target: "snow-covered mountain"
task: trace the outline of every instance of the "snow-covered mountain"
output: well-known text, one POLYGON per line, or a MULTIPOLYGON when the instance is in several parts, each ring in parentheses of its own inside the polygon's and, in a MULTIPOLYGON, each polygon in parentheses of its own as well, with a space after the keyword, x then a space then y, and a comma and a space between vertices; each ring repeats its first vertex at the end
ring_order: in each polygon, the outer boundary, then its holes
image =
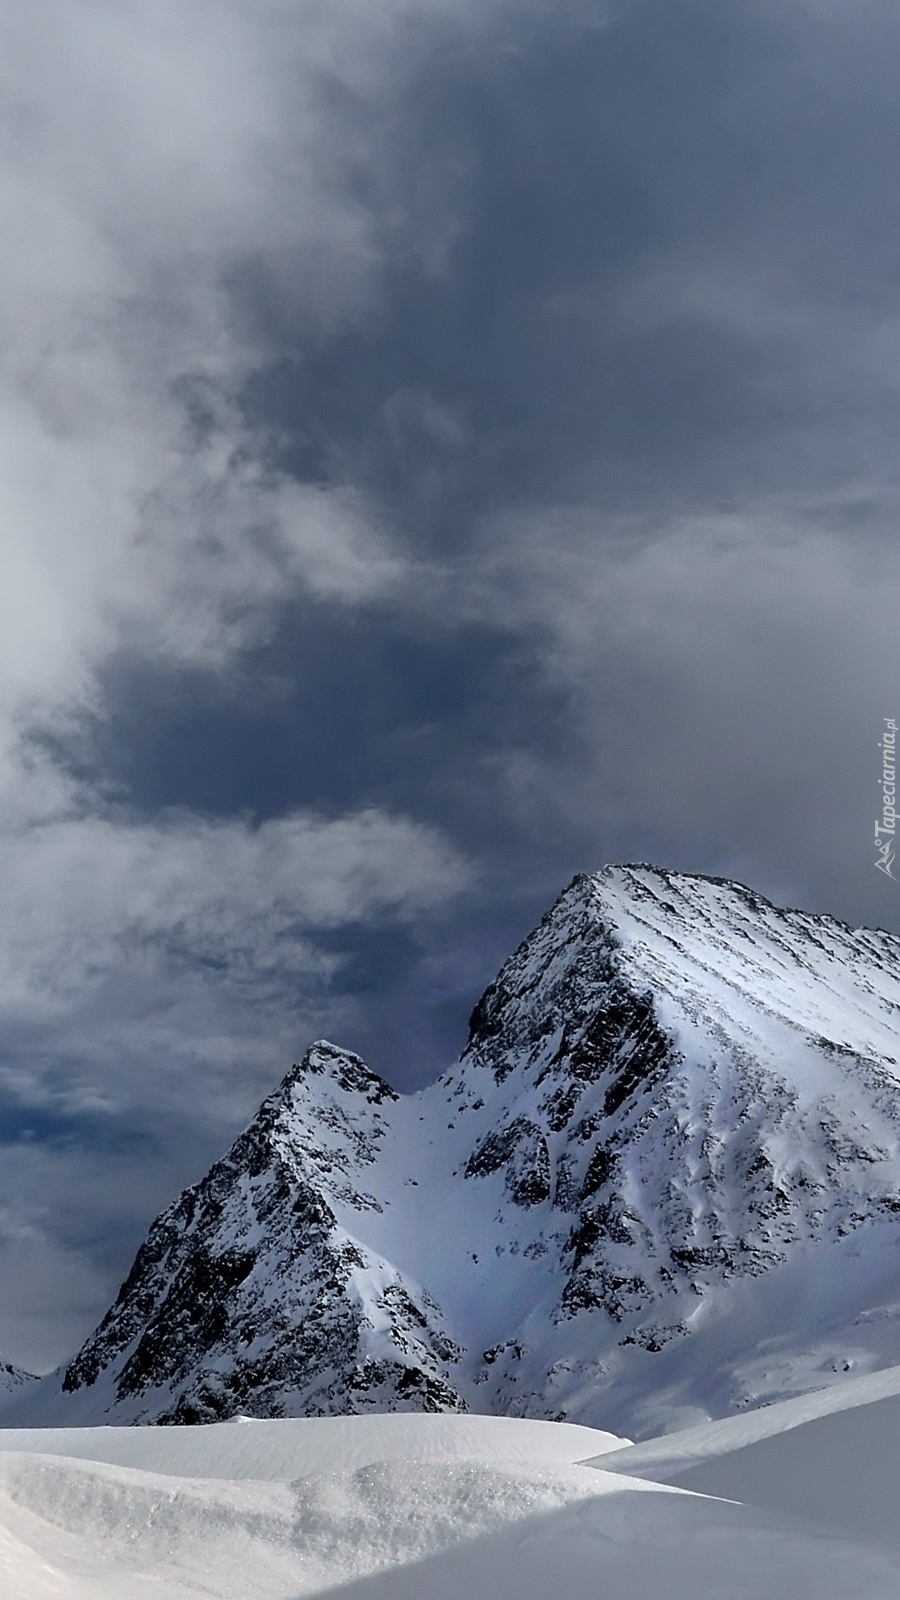
POLYGON ((18 1367, 3 1360, 0 1354, 0 1401, 4 1402, 9 1398, 17 1397, 40 1381, 35 1376, 18 1367))
POLYGON ((807 1390, 900 1357, 900 937, 776 907, 737 883, 633 866, 576 878, 476 1005, 464 1055, 439 1081, 415 1096, 399 1096, 354 1055, 321 1042, 288 1075, 226 1157, 155 1222, 114 1305, 70 1366, 14 1408, 21 1421, 209 1421, 239 1413, 269 1416, 388 1410, 457 1409, 588 1423, 638 1435, 807 1390))
POLYGON ((261 1415, 341 1413, 372 1409, 465 1409, 446 1372, 461 1354, 446 1330, 441 1311, 423 1288, 365 1242, 365 1219, 384 1207, 375 1193, 397 1094, 357 1057, 322 1042, 295 1067, 221 1162, 155 1221, 119 1297, 99 1328, 65 1372, 63 1394, 102 1392, 124 1419, 206 1422, 247 1409, 261 1415))

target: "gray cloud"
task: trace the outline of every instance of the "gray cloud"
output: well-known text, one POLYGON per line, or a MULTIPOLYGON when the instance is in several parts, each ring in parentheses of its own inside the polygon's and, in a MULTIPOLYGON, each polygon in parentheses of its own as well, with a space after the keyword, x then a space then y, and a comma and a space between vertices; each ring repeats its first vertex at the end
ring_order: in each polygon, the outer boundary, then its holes
POLYGON ((94 1206, 78 1193, 87 1170, 105 1199, 105 1233, 132 1214, 118 1187, 133 1185, 140 1217, 158 1191, 167 1140, 186 1159, 242 1116, 310 1030, 353 1018, 327 937, 339 928, 420 920, 467 883, 470 869, 432 827, 353 800, 343 815, 287 807, 266 821, 194 815, 182 807, 143 817, 95 766, 73 778, 59 752, 90 716, 104 720, 104 667, 122 651, 173 670, 221 672, 261 639, 292 595, 353 609, 403 589, 411 567, 364 493, 350 483, 301 483, 275 464, 271 434, 239 413, 239 386, 272 348, 264 317, 249 312, 243 286, 257 276, 299 333, 322 338, 377 307, 385 244, 350 181, 364 159, 359 126, 334 103, 383 99, 416 55, 403 35, 445 8, 290 6, 190 5, 116 8, 85 0, 75 8, 48 3, 11 9, 3 19, 0 196, 5 244, 0 265, 4 354, 0 375, 4 581, 0 598, 0 786, 7 893, 0 929, 0 1055, 8 1144, 3 1194, 15 1262, 29 1240, 13 1354, 56 1280, 62 1304, 36 1359, 68 1337, 78 1251, 96 1299, 94 1206), (135 1145, 128 1179, 116 1150, 135 1145))
POLYGON ((899 573, 895 552, 861 548, 788 505, 769 502, 735 516, 675 519, 638 539, 583 512, 541 516, 507 543, 501 529, 486 534, 491 601, 508 615, 522 604, 541 646, 542 667, 567 693, 569 747, 548 761, 527 748, 512 749, 501 766, 512 805, 518 801, 523 830, 579 835, 606 855, 659 855, 686 868, 746 877, 776 895, 860 920, 897 923, 897 909, 872 867, 879 736, 892 707, 900 662, 894 620, 899 573))

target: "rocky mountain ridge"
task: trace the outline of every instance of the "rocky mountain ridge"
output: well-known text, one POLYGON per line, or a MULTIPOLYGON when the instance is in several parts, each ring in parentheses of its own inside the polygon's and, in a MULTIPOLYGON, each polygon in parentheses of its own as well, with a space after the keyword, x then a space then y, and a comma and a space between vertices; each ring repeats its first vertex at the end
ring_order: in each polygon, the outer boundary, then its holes
POLYGON ((739 884, 634 865, 576 878, 479 1000, 460 1062, 419 1095, 399 1096, 355 1055, 320 1041, 268 1100, 226 1157, 155 1222, 114 1305, 72 1363, 16 1408, 25 1419, 59 1421, 203 1421, 231 1415, 315 1415, 371 1409, 462 1409, 593 1423, 637 1434, 821 1385, 846 1372, 900 1358, 900 938, 800 912, 782 911, 739 884))

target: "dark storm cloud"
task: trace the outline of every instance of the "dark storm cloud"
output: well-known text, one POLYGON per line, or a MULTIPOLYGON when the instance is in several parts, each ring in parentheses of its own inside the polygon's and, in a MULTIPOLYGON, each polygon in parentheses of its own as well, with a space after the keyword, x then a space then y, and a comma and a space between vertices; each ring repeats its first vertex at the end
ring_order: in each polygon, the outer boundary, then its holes
MULTIPOLYGON (((7 520, 22 532, 0 662, 2 779, 11 825, 0 841, 9 910, 0 930, 1 1259, 24 1288, 0 1335, 19 1359, 56 1359, 102 1308, 149 1213, 212 1158, 312 1032, 334 1032, 402 1086, 421 1082, 458 1048, 477 991, 573 871, 628 857, 744 876, 776 896, 900 926, 894 891, 871 864, 882 716, 895 715, 900 237, 895 175, 900 145, 900 21, 888 5, 652 0, 599 5, 357 8, 347 0, 298 29, 293 6, 225 6, 210 68, 204 6, 164 7, 153 29, 129 6, 101 53, 73 54, 63 8, 38 52, 22 21, 22 81, 40 60, 39 118, 16 122, 11 171, 28 202, 8 236, 38 241, 7 285, 20 335, 5 397, 14 487, 7 520)), ((82 22, 107 27, 105 9, 82 0, 82 22)))
POLYGON ((741 871, 774 890, 859 917, 896 916, 868 865, 870 747, 897 676, 895 632, 900 231, 894 176, 900 143, 900 22, 888 6, 667 4, 613 7, 607 26, 590 32, 557 17, 528 48, 468 57, 437 49, 407 92, 395 125, 403 153, 387 148, 415 194, 433 162, 455 220, 439 271, 409 247, 387 275, 380 317, 312 352, 299 349, 255 377, 244 398, 253 412, 284 423, 297 472, 348 474, 379 501, 412 552, 446 568, 434 605, 439 627, 487 623, 481 638, 458 632, 470 715, 432 701, 438 739, 404 742, 427 718, 431 661, 454 656, 431 640, 407 640, 406 670, 424 693, 415 711, 381 666, 386 639, 407 624, 385 613, 366 634, 341 698, 355 709, 354 761, 370 776, 390 752, 388 782, 462 837, 507 882, 617 855, 658 854, 689 867, 741 871))
MULTIPOLYGON (((377 313, 318 342, 281 317, 282 355, 244 385, 246 416, 274 429, 282 463, 300 478, 363 490, 421 570, 417 587, 351 615, 309 604, 289 607, 264 649, 245 661, 244 704, 216 693, 120 697, 114 769, 142 803, 246 808, 263 815, 295 803, 341 807, 361 799, 427 816, 479 860, 503 930, 537 911, 551 884, 609 855, 660 854, 688 866, 744 871, 772 887, 856 914, 891 914, 865 873, 868 726, 877 724, 891 635, 875 637, 864 621, 895 581, 892 565, 863 570, 864 548, 889 548, 894 531, 896 219, 891 200, 900 118, 889 64, 900 58, 898 22, 886 7, 850 19, 835 7, 655 3, 618 6, 598 29, 563 15, 501 47, 472 52, 444 29, 390 102, 337 99, 328 115, 350 118, 378 155, 356 181, 387 248, 377 313), (820 797, 811 826, 805 801, 809 774, 820 797)), ((274 287, 262 311, 278 319, 274 287)))
POLYGON ((424 187, 433 160, 456 224, 439 271, 409 250, 386 275, 386 300, 377 321, 254 377, 247 403, 289 427, 296 470, 353 472, 387 499, 419 549, 431 539, 454 548, 477 513, 495 506, 588 493, 595 504, 640 510, 653 500, 742 493, 815 481, 867 459, 889 439, 895 413, 878 346, 896 307, 897 238, 892 186, 900 119, 890 64, 900 51, 897 20, 884 8, 848 15, 804 6, 660 4, 621 5, 607 28, 586 33, 562 19, 549 23, 533 49, 470 59, 435 52, 396 116, 404 176, 413 189, 424 187))

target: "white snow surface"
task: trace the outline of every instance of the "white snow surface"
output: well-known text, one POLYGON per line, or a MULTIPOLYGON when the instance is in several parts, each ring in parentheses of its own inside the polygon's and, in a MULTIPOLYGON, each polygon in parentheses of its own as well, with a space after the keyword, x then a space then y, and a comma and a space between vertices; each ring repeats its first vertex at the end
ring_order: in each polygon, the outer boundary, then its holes
MULTIPOLYGON (((307 1419, 191 1427, 10 1431, 0 1436, 0 1592, 6 1600, 284 1600, 337 1592, 347 1600, 629 1600, 893 1600, 900 1592, 900 1550, 874 1536, 842 1534, 812 1520, 796 1521, 749 1499, 745 1505, 604 1470, 576 1463, 576 1452, 621 1444, 585 1428, 512 1419, 442 1415, 307 1419)), ((866 1453, 866 1424, 879 1410, 871 1402, 842 1415, 862 1417, 861 1451, 852 1463, 835 1462, 836 1476, 866 1478, 884 1466, 866 1453)), ((767 1441, 782 1444, 803 1438, 803 1425, 767 1441)), ((897 1504, 896 1476, 887 1475, 897 1504)))
POLYGON ((0 1429, 0 1460, 5 1452, 67 1456, 179 1476, 284 1481, 312 1473, 351 1473, 376 1461, 395 1462, 413 1459, 426 1464, 470 1459, 508 1467, 539 1464, 546 1467, 568 1466, 608 1451, 618 1453, 630 1443, 611 1433, 578 1425, 459 1414, 394 1413, 379 1416, 265 1420, 238 1417, 229 1422, 210 1425, 132 1428, 0 1429))
POLYGON ((768 1406, 739 1417, 725 1418, 597 1456, 592 1463, 603 1469, 660 1483, 677 1483, 687 1488, 818 1521, 843 1534, 900 1548, 900 1366, 845 1381, 834 1388, 768 1406))

